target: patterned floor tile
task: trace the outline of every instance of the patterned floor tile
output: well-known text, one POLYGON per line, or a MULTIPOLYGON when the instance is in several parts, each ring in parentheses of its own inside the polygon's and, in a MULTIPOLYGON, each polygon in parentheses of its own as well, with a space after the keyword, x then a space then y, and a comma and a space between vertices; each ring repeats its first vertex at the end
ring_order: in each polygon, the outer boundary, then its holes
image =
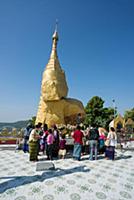
MULTIPOLYGON (((95 161, 89 161, 88 158, 90 156, 84 156, 82 161, 73 161, 71 158, 62 160, 54 160, 53 162, 57 170, 52 171, 40 172, 36 172, 36 163, 29 162, 29 155, 22 152, 14 153, 16 152, 7 150, 1 151, 0 162, 0 200, 57 200, 61 199, 68 200, 90 200, 88 199, 97 200, 101 199, 112 200, 118 200, 133 199, 134 193, 134 157, 133 152, 128 151, 123 153, 121 159, 121 153, 117 149, 117 154, 116 156, 117 160, 113 162, 103 159, 95 161)), ((41 155, 38 159, 44 159, 41 155)))

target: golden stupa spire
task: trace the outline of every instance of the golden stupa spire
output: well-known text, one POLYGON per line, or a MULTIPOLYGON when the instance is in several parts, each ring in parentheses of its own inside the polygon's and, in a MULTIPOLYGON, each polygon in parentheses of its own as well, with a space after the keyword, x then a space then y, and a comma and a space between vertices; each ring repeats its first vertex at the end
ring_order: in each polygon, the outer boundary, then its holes
POLYGON ((49 59, 48 64, 47 64, 43 74, 42 87, 42 91, 43 97, 45 101, 58 100, 64 97, 64 98, 67 97, 68 89, 68 88, 64 71, 61 67, 59 61, 57 54, 57 47, 58 35, 57 28, 57 24, 56 22, 56 26, 52 39, 53 39, 52 46, 51 54, 49 59))
POLYGON ((58 35, 57 29, 58 23, 58 21, 56 21, 55 31, 54 32, 52 38, 53 42, 52 45, 52 49, 50 57, 51 58, 57 59, 58 58, 57 53, 57 49, 58 35))

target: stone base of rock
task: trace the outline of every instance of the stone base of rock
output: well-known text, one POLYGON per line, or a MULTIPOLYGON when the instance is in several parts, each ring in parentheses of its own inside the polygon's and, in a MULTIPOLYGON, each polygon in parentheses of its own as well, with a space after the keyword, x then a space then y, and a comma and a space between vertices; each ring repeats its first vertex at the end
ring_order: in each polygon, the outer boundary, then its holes
POLYGON ((54 170, 55 168, 54 164, 50 161, 40 161, 42 162, 37 162, 36 167, 36 171, 41 171, 50 170, 54 170))

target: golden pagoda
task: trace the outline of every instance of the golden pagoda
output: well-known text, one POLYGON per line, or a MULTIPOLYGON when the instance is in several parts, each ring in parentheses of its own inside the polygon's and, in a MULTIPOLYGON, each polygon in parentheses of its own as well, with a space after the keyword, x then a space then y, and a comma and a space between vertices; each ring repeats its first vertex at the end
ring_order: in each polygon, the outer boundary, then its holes
POLYGON ((44 71, 42 79, 41 92, 40 100, 38 108, 38 110, 36 118, 36 124, 39 122, 48 124, 49 127, 54 124, 69 124, 67 123, 73 124, 75 123, 78 113, 80 113, 83 119, 85 115, 84 107, 83 104, 79 100, 68 98, 67 99, 68 88, 66 80, 65 73, 61 67, 58 59, 57 52, 58 33, 56 29, 52 37, 52 49, 48 63, 44 71))

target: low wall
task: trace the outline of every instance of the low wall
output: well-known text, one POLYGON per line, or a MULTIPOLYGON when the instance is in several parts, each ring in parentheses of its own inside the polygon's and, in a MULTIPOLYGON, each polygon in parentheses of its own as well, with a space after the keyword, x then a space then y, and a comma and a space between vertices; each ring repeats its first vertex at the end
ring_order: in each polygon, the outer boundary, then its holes
POLYGON ((12 138, 8 137, 0 137, 0 144, 16 144, 16 142, 17 138, 14 138, 10 137, 12 138))

